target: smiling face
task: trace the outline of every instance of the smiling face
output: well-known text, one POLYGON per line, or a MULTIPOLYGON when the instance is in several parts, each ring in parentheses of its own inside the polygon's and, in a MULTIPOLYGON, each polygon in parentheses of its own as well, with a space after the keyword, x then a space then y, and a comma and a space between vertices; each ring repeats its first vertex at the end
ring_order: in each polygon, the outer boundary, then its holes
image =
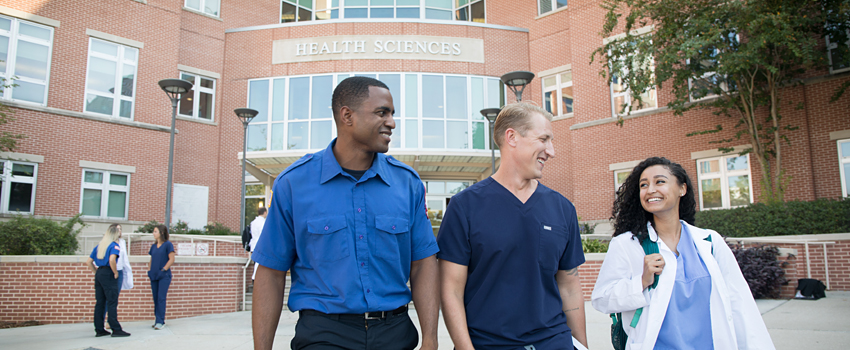
POLYGON ((555 156, 554 148, 552 143, 554 134, 550 121, 538 113, 533 113, 530 117, 530 126, 524 136, 517 133, 516 143, 517 161, 524 179, 538 179, 542 177, 542 172, 546 162, 555 156))
POLYGON ((685 185, 679 183, 676 177, 665 167, 661 165, 655 165, 645 169, 640 176, 639 184, 641 205, 643 209, 657 217, 672 214, 679 215, 679 206, 680 198, 685 195, 687 189, 685 185))
POLYGON ((361 103, 357 109, 352 111, 352 121, 351 136, 357 145, 367 152, 384 153, 388 151, 391 140, 392 131, 396 125, 393 118, 394 110, 393 100, 389 90, 375 86, 369 86, 369 97, 361 103))

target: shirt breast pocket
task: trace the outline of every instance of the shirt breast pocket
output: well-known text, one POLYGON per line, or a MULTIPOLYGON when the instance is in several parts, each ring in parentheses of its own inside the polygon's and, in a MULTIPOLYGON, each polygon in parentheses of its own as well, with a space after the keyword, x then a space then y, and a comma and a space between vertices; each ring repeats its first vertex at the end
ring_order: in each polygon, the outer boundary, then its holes
POLYGON ((309 234, 308 241, 306 245, 311 261, 335 261, 343 259, 350 255, 349 248, 347 224, 344 216, 327 217, 307 220, 307 230, 309 234))
POLYGON ((558 270, 559 264, 567 245, 566 228, 561 226, 549 225, 542 224, 539 230, 538 262, 543 270, 552 271, 558 270))
POLYGON ((408 219, 384 215, 377 215, 375 219, 376 233, 374 238, 375 245, 372 250, 375 255, 387 260, 398 261, 401 254, 401 249, 405 249, 410 250, 410 246, 409 223, 408 219))

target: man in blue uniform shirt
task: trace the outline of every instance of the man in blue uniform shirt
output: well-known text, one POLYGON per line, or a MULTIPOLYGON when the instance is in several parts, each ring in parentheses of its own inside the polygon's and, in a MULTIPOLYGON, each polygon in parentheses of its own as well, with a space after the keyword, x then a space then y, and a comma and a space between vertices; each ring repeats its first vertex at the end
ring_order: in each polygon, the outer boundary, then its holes
POLYGON ((271 349, 281 312, 287 271, 291 272, 292 283, 288 305, 290 310, 299 312, 299 318, 291 345, 292 349, 414 349, 419 341, 417 331, 407 314, 407 306, 412 299, 416 307, 423 335, 422 349, 436 349, 439 300, 436 253, 438 249, 425 209, 424 187, 414 170, 386 154, 395 125, 393 100, 388 87, 380 81, 365 77, 353 77, 340 82, 333 93, 332 107, 338 135, 325 150, 304 156, 277 177, 264 229, 252 258, 259 264, 254 285, 252 320, 255 349, 271 349))
POLYGON ((526 349, 544 350, 557 349, 574 349, 571 335, 586 346, 584 303, 577 267, 585 261, 574 206, 563 196, 539 183, 545 163, 554 156, 551 114, 539 107, 524 103, 506 105, 496 118, 494 135, 502 156, 501 166, 494 175, 464 190, 452 198, 443 219, 438 238, 442 288, 443 315, 456 350, 487 349, 513 350, 526 349))

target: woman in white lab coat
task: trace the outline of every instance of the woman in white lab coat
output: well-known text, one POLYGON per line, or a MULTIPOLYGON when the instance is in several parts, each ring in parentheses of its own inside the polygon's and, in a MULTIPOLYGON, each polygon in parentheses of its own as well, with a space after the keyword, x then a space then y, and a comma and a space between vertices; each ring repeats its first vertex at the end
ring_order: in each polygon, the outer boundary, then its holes
POLYGON ((693 226, 696 207, 694 188, 685 170, 679 165, 664 158, 652 157, 637 165, 618 191, 612 212, 615 231, 592 294, 592 307, 604 313, 622 313, 623 327, 628 337, 626 349, 775 349, 747 284, 730 249, 718 233, 693 226), (660 253, 646 255, 640 243, 647 239, 656 242, 660 253), (638 309, 638 320, 632 327, 633 319, 638 309), (657 286, 651 289, 657 275, 657 286))

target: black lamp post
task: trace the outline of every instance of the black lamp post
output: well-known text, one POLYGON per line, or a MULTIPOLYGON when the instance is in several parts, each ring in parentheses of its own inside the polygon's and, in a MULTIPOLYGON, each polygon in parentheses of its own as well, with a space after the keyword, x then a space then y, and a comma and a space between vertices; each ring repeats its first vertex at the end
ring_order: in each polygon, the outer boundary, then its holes
POLYGON ((185 80, 179 79, 163 79, 158 82, 159 85, 171 100, 173 112, 171 122, 170 141, 167 180, 168 184, 167 191, 166 205, 165 222, 166 227, 170 227, 172 191, 173 183, 172 172, 173 174, 173 163, 174 141, 176 115, 178 102, 183 94, 193 89, 193 84, 185 80))
POLYGON ((246 164, 247 142, 247 127, 251 121, 258 113, 258 111, 250 108, 236 108, 234 111, 237 116, 243 124, 243 147, 242 162, 241 185, 240 192, 241 190, 241 199, 240 222, 240 230, 243 230, 245 226, 245 174, 246 164))
POLYGON ((494 135, 493 136, 494 129, 494 124, 496 119, 498 115, 501 110, 500 108, 487 108, 481 110, 480 113, 489 121, 490 131, 490 137, 491 159, 491 175, 495 173, 495 158, 494 135))
POLYGON ((501 76, 501 81, 511 89, 515 94, 516 98, 518 102, 522 100, 522 94, 527 84, 529 84, 535 75, 533 73, 526 71, 513 71, 505 74, 501 76))

